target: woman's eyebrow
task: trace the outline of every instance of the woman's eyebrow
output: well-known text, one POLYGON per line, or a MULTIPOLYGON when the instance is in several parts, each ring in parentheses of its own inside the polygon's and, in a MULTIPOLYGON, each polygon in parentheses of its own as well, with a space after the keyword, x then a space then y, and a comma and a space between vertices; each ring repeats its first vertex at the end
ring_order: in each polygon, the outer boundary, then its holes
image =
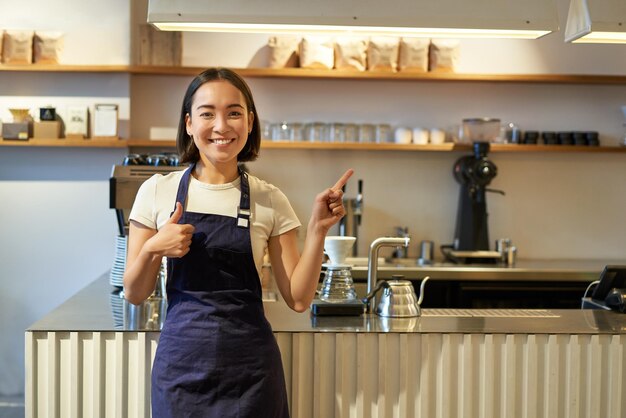
MULTIPOLYGON (((196 107, 196 109, 208 108, 209 109, 215 109, 215 106, 210 104, 201 104, 196 107)), ((226 108, 232 108, 237 107, 243 109, 245 109, 243 105, 236 103, 226 106, 228 107, 226 108)))

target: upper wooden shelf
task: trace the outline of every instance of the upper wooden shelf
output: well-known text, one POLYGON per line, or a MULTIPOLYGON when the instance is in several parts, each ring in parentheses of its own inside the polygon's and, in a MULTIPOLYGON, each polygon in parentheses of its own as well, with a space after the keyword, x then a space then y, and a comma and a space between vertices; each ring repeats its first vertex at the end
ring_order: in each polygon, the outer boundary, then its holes
MULTIPOLYGON (((618 75, 589 75, 567 74, 476 74, 442 73, 429 72, 425 73, 403 72, 357 71, 317 70, 297 68, 274 69, 268 68, 232 68, 244 77, 257 78, 291 78, 316 79, 392 80, 458 82, 492 82, 515 83, 591 84, 626 84, 626 76, 618 75)), ((38 64, 26 65, 6 65, 0 65, 0 71, 11 72, 54 72, 117 73, 125 73, 139 75, 163 75, 194 76, 203 71, 205 67, 140 66, 128 65, 42 65, 38 64)))
MULTIPOLYGON (((435 152, 472 151, 472 145, 447 143, 437 145, 433 144, 424 145, 408 144, 382 143, 346 143, 314 142, 304 141, 298 142, 263 140, 261 149, 304 149, 309 150, 313 149, 326 150, 357 150, 380 151, 412 151, 435 152)), ((490 152, 552 152, 561 153, 565 152, 572 153, 626 153, 626 147, 619 147, 615 146, 609 147, 546 145, 494 144, 490 144, 490 152)), ((168 148, 175 147, 175 141, 157 141, 137 139, 132 139, 127 141, 128 147, 155 147, 168 148)))
POLYGON ((21 65, 7 64, 0 64, 0 71, 9 72, 65 72, 76 73, 80 72, 89 73, 129 73, 130 66, 124 65, 62 65, 40 64, 21 65))
POLYGON ((128 148, 128 141, 121 139, 104 139, 100 138, 82 139, 69 139, 65 138, 59 139, 39 139, 19 140, 5 140, 0 138, 0 146, 27 147, 79 147, 102 148, 128 148))

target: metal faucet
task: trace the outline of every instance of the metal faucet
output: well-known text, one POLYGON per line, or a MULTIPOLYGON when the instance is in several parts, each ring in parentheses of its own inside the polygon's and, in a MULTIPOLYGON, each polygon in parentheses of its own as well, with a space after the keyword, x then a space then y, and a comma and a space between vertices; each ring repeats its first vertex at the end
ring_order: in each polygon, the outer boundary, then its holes
MULTIPOLYGON (((410 236, 404 237, 381 237, 374 240, 370 246, 368 262, 367 291, 368 296, 377 285, 378 253, 379 249, 384 246, 393 247, 401 245, 408 248, 410 241, 410 236)), ((372 312, 372 306, 376 305, 375 296, 371 298, 367 307, 367 313, 372 312)))
MULTIPOLYGON (((401 259, 404 258, 408 258, 408 247, 404 246, 399 246, 393 251, 392 258, 397 258, 401 259)), ((396 237, 411 237, 408 231, 408 227, 396 226, 396 237)))

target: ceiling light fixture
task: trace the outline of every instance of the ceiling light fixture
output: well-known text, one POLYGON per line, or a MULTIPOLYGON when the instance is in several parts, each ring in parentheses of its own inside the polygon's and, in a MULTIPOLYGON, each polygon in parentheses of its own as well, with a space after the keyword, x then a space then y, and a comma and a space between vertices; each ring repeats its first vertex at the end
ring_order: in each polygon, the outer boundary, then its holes
POLYGON ((565 30, 565 41, 575 43, 626 43, 626 0, 571 0, 565 30))
POLYGON ((527 0, 523 1, 507 0, 390 0, 385 2, 378 0, 273 0, 265 2, 254 0, 216 0, 209 2, 189 0, 149 0, 147 22, 162 30, 253 33, 278 33, 338 35, 348 33, 373 36, 380 35, 443 38, 503 38, 536 39, 558 29, 556 9, 553 0, 527 0))

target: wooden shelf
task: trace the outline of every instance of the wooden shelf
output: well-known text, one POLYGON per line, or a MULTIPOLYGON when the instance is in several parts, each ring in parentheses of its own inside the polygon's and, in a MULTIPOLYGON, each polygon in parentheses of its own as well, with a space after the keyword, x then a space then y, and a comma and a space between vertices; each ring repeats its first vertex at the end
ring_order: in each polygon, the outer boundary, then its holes
MULTIPOLYGON (((312 142, 304 141, 300 142, 280 141, 262 140, 261 149, 280 149, 291 150, 295 149, 316 150, 355 150, 378 151, 399 151, 432 152, 471 151, 472 147, 470 144, 460 144, 446 143, 438 145, 395 144, 391 143, 386 144, 374 143, 346 143, 312 142)), ((491 144, 489 152, 527 152, 570 153, 626 153, 626 147, 600 147, 578 146, 546 145, 491 144)), ((175 147, 175 141, 157 141, 137 139, 127 140, 128 147, 175 147)))
POLYGON ((40 139, 18 140, 0 140, 0 146, 23 147, 79 147, 102 148, 128 148, 128 141, 121 139, 91 139, 40 139))
POLYGON ((41 64, 20 65, 6 64, 0 64, 0 71, 9 72, 58 72, 81 73, 129 73, 130 66, 125 65, 63 65, 41 64))
MULTIPOLYGON (((303 150, 346 150, 434 152, 472 151, 471 144, 455 144, 451 143, 422 145, 410 144, 378 143, 340 143, 303 141, 299 142, 262 140, 262 149, 303 150)), ((22 140, 0 140, 0 146, 19 147, 77 147, 100 148, 128 148, 133 147, 156 148, 175 148, 175 141, 136 139, 95 139, 31 139, 26 141, 22 140)), ((545 145, 491 144, 490 152, 508 152, 570 153, 626 153, 626 147, 614 146, 608 147, 545 145)))
MULTIPOLYGON (((543 74, 480 74, 395 72, 395 73, 375 71, 347 71, 292 68, 279 69, 263 68, 232 68, 244 77, 257 78, 298 78, 303 79, 376 80, 415 81, 440 82, 490 82, 513 83, 542 83, 565 84, 626 84, 626 76, 616 75, 543 74)), ((25 65, 5 65, 0 65, 0 71, 11 72, 68 72, 75 73, 79 72, 108 73, 125 73, 137 75, 159 75, 194 76, 203 71, 206 67, 139 66, 129 65, 43 65, 39 64, 25 65)))
MULTIPOLYGON (((588 84, 626 84, 626 76, 600 75, 517 74, 485 74, 377 72, 340 71, 334 70, 316 70, 297 68, 278 69, 262 68, 233 68, 244 77, 257 78, 279 78, 357 80, 407 80, 433 82, 486 82, 519 83, 588 84)), ((204 70, 204 67, 138 66, 130 65, 14 65, 0 64, 0 72, 97 73, 118 73, 136 75, 194 76, 204 70)), ((266 149, 294 149, 400 151, 432 152, 471 151, 471 145, 446 143, 441 145, 339 143, 317 142, 293 142, 264 140, 262 146, 266 149)), ((79 147, 112 148, 144 147, 155 148, 175 148, 175 141, 154 141, 143 139, 116 140, 94 139, 81 140, 59 139, 33 139, 26 141, 0 140, 0 146, 25 147, 79 147)), ((600 147, 492 144, 490 152, 540 152, 577 153, 626 153, 626 147, 600 147)))

